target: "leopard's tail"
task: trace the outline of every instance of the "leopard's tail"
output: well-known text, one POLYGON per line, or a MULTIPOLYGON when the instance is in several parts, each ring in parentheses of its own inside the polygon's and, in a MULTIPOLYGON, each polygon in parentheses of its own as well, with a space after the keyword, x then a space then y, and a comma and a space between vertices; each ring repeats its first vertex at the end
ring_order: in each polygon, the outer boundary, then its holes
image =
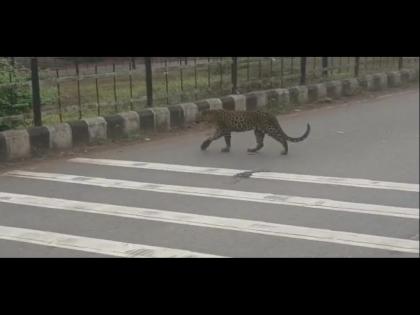
POLYGON ((287 140, 291 142, 300 142, 306 139, 308 136, 310 132, 311 128, 309 122, 307 125, 307 128, 304 134, 300 137, 294 138, 289 136, 283 132, 287 140))

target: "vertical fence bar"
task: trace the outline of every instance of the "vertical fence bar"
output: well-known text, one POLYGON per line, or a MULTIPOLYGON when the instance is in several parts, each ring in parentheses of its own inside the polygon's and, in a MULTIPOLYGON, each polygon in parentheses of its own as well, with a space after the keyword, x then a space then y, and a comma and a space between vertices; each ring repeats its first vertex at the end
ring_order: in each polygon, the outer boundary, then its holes
POLYGON ((61 98, 60 84, 59 79, 59 70, 57 67, 56 72, 56 80, 57 92, 57 96, 59 111, 59 118, 61 124, 63 121, 62 109, 61 98))
POLYGON ((398 62, 398 68, 400 71, 403 67, 403 57, 399 57, 398 62))
MULTIPOLYGON (((15 69, 14 58, 12 57, 10 61, 11 68, 9 72, 9 83, 12 84, 15 80, 15 69)), ((10 102, 12 104, 16 104, 16 99, 14 91, 14 87, 15 86, 11 85, 9 96, 10 102)))
POLYGON ((258 57, 258 79, 261 80, 262 78, 262 62, 261 58, 263 57, 258 57))
POLYGON ((146 74, 146 87, 147 101, 147 105, 148 107, 152 107, 153 105, 153 91, 152 74, 152 70, 151 57, 144 57, 145 66, 146 74))
POLYGON ((165 71, 165 84, 166 96, 167 104, 169 104, 169 91, 168 87, 169 89, 168 82, 168 61, 166 57, 164 61, 165 71))
POLYGON ((291 72, 289 73, 294 74, 294 57, 289 57, 291 58, 290 62, 291 60, 290 64, 291 68, 291 72))
POLYGON ((347 62, 346 73, 351 73, 351 57, 347 57, 347 62))
POLYGON ((208 89, 210 89, 211 84, 210 73, 211 69, 210 68, 210 64, 211 60, 212 59, 208 58, 208 89))
POLYGON ((355 57, 355 62, 354 73, 355 77, 358 77, 359 75, 360 61, 360 57, 355 57))
POLYGON ((9 71, 9 83, 12 83, 13 79, 12 79, 13 77, 14 67, 12 63, 12 61, 10 61, 10 65, 12 66, 10 70, 9 71))
POLYGON ((181 57, 179 61, 180 73, 180 86, 181 90, 180 101, 183 102, 184 98, 184 94, 183 77, 183 68, 182 61, 181 57))
POLYGON ((195 88, 194 93, 194 98, 196 101, 197 97, 198 88, 197 75, 197 59, 195 56, 194 61, 194 77, 195 83, 194 90, 195 88))
POLYGON ((290 77, 294 80, 295 80, 295 76, 294 61, 294 57, 290 57, 290 68, 291 66, 290 77))
POLYGON ((301 71, 300 76, 300 84, 303 85, 306 83, 306 69, 307 57, 301 57, 300 68, 301 71))
POLYGON ((11 104, 16 104, 16 100, 14 90, 14 85, 11 83, 15 81, 15 64, 14 57, 11 57, 10 60, 11 69, 9 71, 9 82, 11 87, 9 91, 9 99, 11 104))
POLYGON ((368 71, 368 57, 364 57, 364 70, 366 74, 368 71))
POLYGON ((38 62, 37 58, 31 58, 31 72, 32 94, 32 99, 33 113, 34 125, 37 126, 42 126, 41 104, 40 90, 39 79, 38 66, 38 62))
POLYGON ((219 61, 219 65, 220 79, 220 91, 224 90, 223 89, 223 70, 222 57, 219 61))
POLYGON ((273 57, 269 57, 270 59, 270 78, 272 78, 273 74, 273 57))
POLYGON ((273 63, 274 59, 273 58, 275 57, 269 57, 270 59, 270 88, 273 88, 274 86, 273 68, 273 63))
POLYGON ((322 57, 322 76, 325 80, 326 77, 328 77, 328 57, 322 57))
POLYGON ((231 72, 232 86, 232 94, 236 94, 237 93, 238 81, 238 57, 232 57, 232 68, 231 72))
POLYGON ((132 63, 129 63, 129 82, 130 98, 130 109, 132 112, 133 108, 133 101, 132 84, 132 63))
POLYGON ((247 82, 249 82, 250 78, 250 57, 248 57, 247 60, 247 82))
POLYGON ((282 89, 284 86, 284 57, 280 57, 280 67, 281 65, 280 73, 280 77, 281 83, 280 81, 281 87, 282 89))
POLYGON ((78 104, 79 114, 79 119, 82 119, 82 112, 81 103, 80 86, 79 68, 79 65, 77 61, 76 60, 75 67, 76 71, 77 89, 78 104))
POLYGON ((113 78, 113 83, 114 105, 115 111, 117 114, 118 110, 117 96, 116 79, 116 70, 115 63, 112 64, 113 78))
POLYGON ((329 65, 328 66, 330 70, 329 75, 331 76, 329 77, 334 77, 335 72, 337 72, 339 71, 336 71, 337 67, 337 62, 336 57, 331 57, 329 61, 329 65))
MULTIPOLYGON (((10 72, 9 73, 9 82, 11 83, 16 81, 15 57, 11 57, 10 59, 10 63, 12 68, 10 72)), ((16 104, 17 100, 16 98, 16 94, 13 91, 13 87, 10 91, 10 98, 11 104, 16 104)))
POLYGON ((318 64, 317 62, 318 58, 316 57, 312 57, 312 72, 311 77, 315 77, 316 78, 317 76, 317 72, 318 74, 317 70, 318 64))
POLYGON ((134 69, 135 71, 136 67, 136 62, 134 57, 131 58, 132 69, 134 69))
POLYGON ((96 64, 95 65, 95 83, 96 95, 97 107, 97 111, 99 117, 100 115, 100 105, 99 92, 98 75, 98 68, 96 64))

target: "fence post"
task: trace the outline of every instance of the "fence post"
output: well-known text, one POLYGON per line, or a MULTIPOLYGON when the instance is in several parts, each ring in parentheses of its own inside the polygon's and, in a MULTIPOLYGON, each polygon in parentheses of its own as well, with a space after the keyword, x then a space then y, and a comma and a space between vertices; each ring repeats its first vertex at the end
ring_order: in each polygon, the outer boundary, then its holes
POLYGON ((359 75, 360 59, 360 57, 355 57, 355 66, 354 71, 355 77, 358 77, 359 75))
POLYGON ((136 67, 136 62, 134 57, 132 57, 131 60, 132 67, 135 71, 136 67))
POLYGON ((300 85, 304 85, 306 82, 306 65, 307 57, 301 57, 300 64, 301 62, 301 66, 300 68, 301 72, 300 81, 300 85))
POLYGON ((78 61, 76 58, 75 64, 75 68, 77 79, 77 93, 78 103, 79 119, 82 119, 82 111, 81 102, 80 85, 79 67, 79 65, 78 61))
POLYGON ((326 78, 328 75, 328 57, 322 57, 322 74, 323 78, 326 78))
POLYGON ((153 107, 153 93, 152 76, 152 72, 151 57, 144 57, 146 74, 146 86, 147 102, 147 106, 149 107, 153 107))
POLYGON ((399 57, 398 66, 398 67, 400 71, 403 67, 403 57, 399 57))
POLYGON ((232 69, 231 74, 232 72, 232 93, 235 94, 237 93, 237 84, 238 66, 238 57, 232 57, 232 69))
POLYGON ((37 58, 31 58, 31 69, 32 101, 33 113, 34 125, 37 126, 42 126, 41 105, 40 90, 39 79, 38 66, 38 62, 37 58))
MULTIPOLYGON (((9 82, 11 83, 15 80, 16 76, 15 71, 15 58, 13 57, 10 58, 10 63, 12 67, 12 69, 13 70, 9 71, 9 82)), ((9 99, 11 104, 16 104, 16 95, 14 92, 13 87, 11 90, 10 88, 10 92, 9 99)))

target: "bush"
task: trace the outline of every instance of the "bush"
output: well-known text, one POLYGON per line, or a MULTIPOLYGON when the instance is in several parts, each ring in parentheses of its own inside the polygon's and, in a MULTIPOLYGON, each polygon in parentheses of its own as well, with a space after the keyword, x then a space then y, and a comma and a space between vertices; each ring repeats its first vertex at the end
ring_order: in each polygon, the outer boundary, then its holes
MULTIPOLYGON (((21 114, 30 111, 32 102, 30 87, 27 83, 30 78, 30 74, 28 70, 24 68, 18 68, 11 65, 8 59, 4 58, 0 58, 0 117, 21 114)), ((12 123, 0 123, 0 131, 13 128, 12 123)))

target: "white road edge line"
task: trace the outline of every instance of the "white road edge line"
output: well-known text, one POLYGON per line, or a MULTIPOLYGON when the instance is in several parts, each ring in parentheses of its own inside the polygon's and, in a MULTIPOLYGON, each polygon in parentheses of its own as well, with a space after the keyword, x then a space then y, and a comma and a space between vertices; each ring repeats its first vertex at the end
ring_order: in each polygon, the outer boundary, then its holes
POLYGON ((251 172, 250 178, 272 180, 289 181, 320 184, 335 185, 366 188, 415 192, 419 192, 419 184, 394 182, 355 178, 333 177, 273 172, 263 172, 222 168, 204 167, 174 164, 158 163, 153 163, 137 161, 130 161, 106 159, 76 158, 67 160, 70 162, 92 164, 97 165, 122 167, 177 172, 209 175, 228 176, 235 176, 242 173, 251 172))
POLYGON ((5 226, 0 226, 0 239, 40 245, 68 249, 119 257, 134 258, 217 258, 218 256, 176 249, 121 242, 73 235, 30 229, 5 226))
MULTIPOLYGON (((372 235, 305 227, 250 220, 202 215, 187 213, 123 206, 108 204, 79 201, 19 194, 0 192, 0 203, 5 203, 23 205, 34 207, 58 209, 115 216, 187 225, 228 230, 290 238, 340 244, 363 247, 372 248, 411 253, 419 253, 419 241, 372 235)), ((126 253, 125 249, 120 252, 126 253)), ((0 238, 2 237, 0 228, 0 238)))
POLYGON ((187 186, 158 184, 152 183, 91 177, 54 173, 33 172, 16 170, 5 173, 6 176, 18 177, 39 180, 62 182, 111 188, 141 190, 162 193, 179 194, 184 195, 226 199, 243 201, 284 205, 346 212, 350 212, 389 216, 419 219, 419 209, 413 208, 400 207, 339 201, 328 199, 313 198, 265 193, 208 188, 187 186))

